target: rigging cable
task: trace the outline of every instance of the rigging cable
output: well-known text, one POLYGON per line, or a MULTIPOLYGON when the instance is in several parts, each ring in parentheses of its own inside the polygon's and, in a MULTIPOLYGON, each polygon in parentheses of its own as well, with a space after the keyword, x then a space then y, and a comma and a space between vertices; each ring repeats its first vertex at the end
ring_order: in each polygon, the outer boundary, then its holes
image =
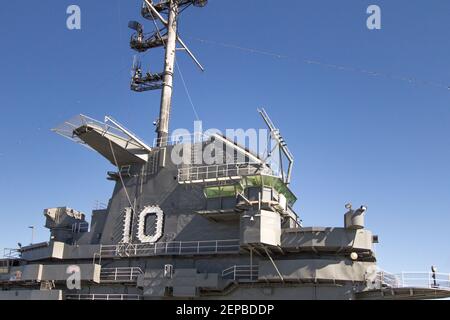
POLYGON ((197 121, 201 120, 200 119, 198 113, 194 104, 191 96, 187 85, 178 63, 176 59, 175 62, 175 63, 181 79, 187 96, 190 103, 195 116, 197 121))
POLYGON ((251 53, 264 55, 276 58, 290 60, 299 63, 304 63, 310 65, 317 65, 341 71, 346 71, 364 74, 373 77, 382 77, 394 80, 402 81, 415 85, 431 86, 437 88, 450 90, 450 86, 446 84, 433 81, 419 79, 419 78, 396 75, 391 73, 379 72, 362 68, 345 65, 332 64, 321 61, 288 56, 277 53, 262 50, 253 48, 239 46, 237 45, 190 37, 194 40, 205 44, 209 44, 243 51, 251 53))

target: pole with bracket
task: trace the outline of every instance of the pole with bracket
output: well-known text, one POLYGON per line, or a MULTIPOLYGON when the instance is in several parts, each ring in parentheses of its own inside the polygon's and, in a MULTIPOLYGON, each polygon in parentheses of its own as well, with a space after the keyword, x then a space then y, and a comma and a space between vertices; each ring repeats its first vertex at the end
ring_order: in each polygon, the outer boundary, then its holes
POLYGON ((173 79, 175 59, 176 53, 177 31, 178 5, 175 0, 170 0, 169 15, 167 25, 168 36, 167 37, 165 57, 163 86, 161 96, 160 112, 159 123, 157 131, 158 136, 157 139, 157 146, 162 147, 166 146, 168 142, 169 125, 171 105, 173 90, 173 79))

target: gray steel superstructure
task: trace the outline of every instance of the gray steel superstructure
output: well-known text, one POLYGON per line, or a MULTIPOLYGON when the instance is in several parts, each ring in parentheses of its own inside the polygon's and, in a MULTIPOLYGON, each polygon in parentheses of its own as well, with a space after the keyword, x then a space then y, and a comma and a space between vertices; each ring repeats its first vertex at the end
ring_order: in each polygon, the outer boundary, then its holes
POLYGON ((106 207, 93 211, 90 224, 82 212, 66 207, 44 209, 45 225, 50 231, 50 241, 10 250, 0 264, 0 299, 85 300, 188 299, 389 299, 441 298, 450 296, 449 276, 434 272, 419 276, 427 285, 409 282, 407 277, 383 272, 377 268, 374 247, 379 238, 365 227, 364 219, 367 209, 364 205, 355 209, 348 203, 342 227, 304 227, 293 207, 297 199, 289 187, 294 159, 280 133, 264 110, 259 111, 269 129, 269 137, 278 151, 276 155, 287 164, 276 171, 264 157, 220 134, 202 135, 192 140, 169 135, 169 125, 176 45, 180 45, 201 66, 178 35, 176 21, 180 11, 191 5, 204 6, 205 0, 166 0, 157 2, 144 0, 142 16, 163 25, 150 34, 144 34, 142 25, 132 21, 129 26, 136 31, 131 40, 131 48, 141 52, 157 47, 165 47, 165 70, 158 74, 144 74, 136 62, 131 87, 138 92, 162 89, 160 115, 156 123, 158 135, 154 146, 148 145, 110 116, 103 123, 82 115, 67 121, 54 131, 96 151, 117 167, 117 171, 107 173, 107 178, 115 183, 113 194, 106 207), (198 155, 205 150, 215 150, 215 158, 222 160, 211 164, 198 155), (180 154, 186 161, 177 164, 172 154, 180 154), (80 280, 79 286, 71 287, 72 279, 80 280))

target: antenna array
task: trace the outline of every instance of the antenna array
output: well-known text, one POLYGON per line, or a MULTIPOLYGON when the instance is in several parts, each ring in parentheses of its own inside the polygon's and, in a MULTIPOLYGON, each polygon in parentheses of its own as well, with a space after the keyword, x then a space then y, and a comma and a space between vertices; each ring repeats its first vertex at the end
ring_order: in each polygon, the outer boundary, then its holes
POLYGON ((133 63, 133 73, 131 83, 131 90, 138 92, 144 92, 152 90, 161 90, 160 116, 155 122, 157 128, 156 131, 158 133, 157 142, 157 147, 163 147, 167 145, 173 88, 173 80, 175 59, 176 51, 180 49, 185 51, 193 60, 196 65, 203 71, 204 68, 182 40, 178 34, 177 25, 179 15, 190 6, 203 7, 207 4, 207 0, 161 0, 156 3, 151 0, 144 0, 141 12, 143 18, 153 21, 155 29, 153 32, 145 34, 143 24, 136 21, 130 21, 128 27, 135 31, 130 40, 130 47, 137 52, 145 52, 148 50, 160 47, 164 47, 165 51, 164 70, 158 73, 153 73, 149 72, 143 73, 140 62, 133 63), (182 48, 177 48, 178 44, 182 48))

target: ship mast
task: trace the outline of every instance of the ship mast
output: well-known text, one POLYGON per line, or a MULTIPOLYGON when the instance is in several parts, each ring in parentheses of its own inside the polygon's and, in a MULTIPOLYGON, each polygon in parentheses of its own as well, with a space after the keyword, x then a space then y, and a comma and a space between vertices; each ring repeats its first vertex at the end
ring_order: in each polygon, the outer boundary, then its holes
POLYGON ((159 124, 157 130, 158 137, 157 135, 158 146, 164 146, 167 144, 169 131, 169 125, 173 88, 173 77, 175 60, 176 48, 177 23, 178 13, 178 3, 174 0, 170 1, 168 25, 167 24, 168 33, 168 39, 166 45, 163 86, 161 96, 159 124))
POLYGON ((147 19, 154 21, 155 31, 149 35, 145 34, 143 27, 139 22, 131 21, 128 26, 137 32, 131 38, 131 48, 139 52, 144 52, 150 49, 163 46, 165 50, 164 71, 160 73, 152 73, 148 72, 144 75, 142 71, 140 62, 135 63, 133 67, 134 73, 132 80, 131 87, 133 91, 141 92, 161 89, 161 97, 159 118, 155 121, 157 136, 157 147, 165 147, 168 143, 169 127, 173 89, 173 83, 174 71, 177 47, 177 42, 182 48, 193 60, 202 71, 204 70, 199 62, 178 35, 178 19, 180 12, 189 6, 193 5, 201 8, 207 4, 207 0, 162 0, 154 4, 152 0, 144 0, 142 11, 142 16, 147 19), (162 27, 158 26, 157 22, 162 23, 162 27))

